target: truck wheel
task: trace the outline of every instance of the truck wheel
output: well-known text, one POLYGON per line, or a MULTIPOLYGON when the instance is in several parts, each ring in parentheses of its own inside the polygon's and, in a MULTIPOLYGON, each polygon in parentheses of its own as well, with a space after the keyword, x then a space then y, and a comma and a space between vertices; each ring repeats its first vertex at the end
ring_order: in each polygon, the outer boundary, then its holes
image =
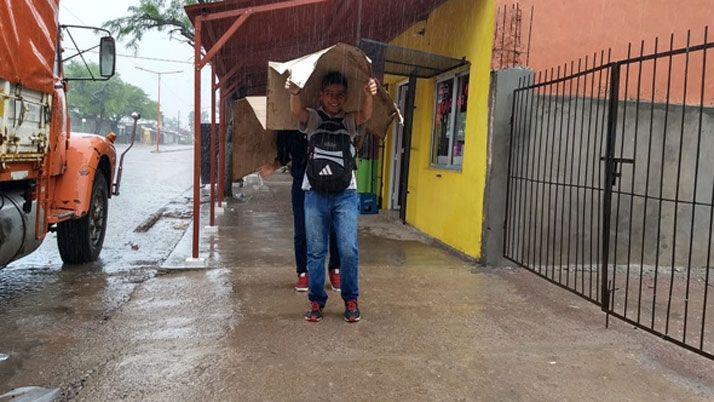
POLYGON ((81 264, 94 261, 98 258, 101 251, 106 231, 108 212, 108 187, 104 175, 97 171, 94 180, 89 212, 81 218, 58 223, 57 239, 59 251, 63 262, 67 264, 81 264))

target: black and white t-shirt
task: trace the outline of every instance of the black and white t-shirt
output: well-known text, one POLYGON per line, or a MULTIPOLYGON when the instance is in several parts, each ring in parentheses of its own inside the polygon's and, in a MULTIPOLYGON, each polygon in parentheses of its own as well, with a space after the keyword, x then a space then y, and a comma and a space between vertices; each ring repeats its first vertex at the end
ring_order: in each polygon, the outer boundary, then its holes
MULTIPOLYGON (((322 118, 316 109, 307 108, 309 115, 308 122, 300 124, 300 131, 306 134, 308 142, 313 132, 324 122, 322 118)), ((348 113, 342 112, 341 114, 331 117, 340 118, 344 118, 343 123, 349 134, 352 141, 358 136, 362 126, 357 126, 356 121, 357 113, 348 113)), ((306 174, 303 178, 302 188, 305 192, 312 189, 306 174)), ((348 190, 357 190, 356 178, 353 170, 352 177, 348 190)), ((356 150, 352 146, 352 155, 356 156, 356 150)), ((319 110, 329 116, 331 115, 321 108, 319 110)))

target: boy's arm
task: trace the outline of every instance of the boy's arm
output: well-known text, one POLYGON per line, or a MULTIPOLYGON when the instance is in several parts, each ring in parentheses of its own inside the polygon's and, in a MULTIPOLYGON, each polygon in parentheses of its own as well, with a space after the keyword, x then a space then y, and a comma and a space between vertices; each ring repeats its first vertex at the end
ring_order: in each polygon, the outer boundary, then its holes
POLYGON ((291 112, 296 119, 302 124, 306 124, 309 119, 309 113, 307 109, 302 105, 302 102, 299 96, 301 89, 296 85, 287 79, 285 87, 290 94, 290 104, 291 112))
POLYGON ((288 135, 292 135, 282 132, 278 132, 276 135, 276 143, 277 153, 276 157, 272 163, 266 164, 259 167, 257 171, 263 178, 267 178, 271 176, 279 169, 283 166, 286 166, 291 160, 289 153, 289 140, 288 135))
POLYGON ((363 124, 367 122, 372 116, 373 112, 373 97, 377 94, 378 88, 378 84, 375 78, 370 78, 369 82, 365 85, 364 89, 365 95, 362 105, 361 109, 356 118, 356 123, 358 126, 363 124))

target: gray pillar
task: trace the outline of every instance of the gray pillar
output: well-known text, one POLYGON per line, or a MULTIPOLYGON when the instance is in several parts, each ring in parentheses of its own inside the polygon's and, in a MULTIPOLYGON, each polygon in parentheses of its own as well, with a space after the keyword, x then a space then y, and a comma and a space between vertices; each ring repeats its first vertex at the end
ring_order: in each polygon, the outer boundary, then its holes
POLYGON ((485 195, 484 218, 482 246, 482 261, 488 266, 497 266, 506 263, 503 254, 504 226, 506 213, 508 165, 510 148, 511 118, 513 104, 513 92, 518 86, 520 79, 530 75, 532 71, 519 68, 491 72, 491 83, 489 99, 489 109, 490 113, 489 126, 488 162, 485 195))

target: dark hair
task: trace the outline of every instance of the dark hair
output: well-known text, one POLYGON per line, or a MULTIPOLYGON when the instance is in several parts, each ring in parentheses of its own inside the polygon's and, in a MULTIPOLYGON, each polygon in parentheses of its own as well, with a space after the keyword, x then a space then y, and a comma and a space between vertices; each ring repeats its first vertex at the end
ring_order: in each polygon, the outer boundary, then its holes
POLYGON ((341 72, 335 71, 329 71, 323 78, 321 84, 321 91, 332 85, 339 85, 343 86, 346 91, 348 88, 347 80, 341 72))

